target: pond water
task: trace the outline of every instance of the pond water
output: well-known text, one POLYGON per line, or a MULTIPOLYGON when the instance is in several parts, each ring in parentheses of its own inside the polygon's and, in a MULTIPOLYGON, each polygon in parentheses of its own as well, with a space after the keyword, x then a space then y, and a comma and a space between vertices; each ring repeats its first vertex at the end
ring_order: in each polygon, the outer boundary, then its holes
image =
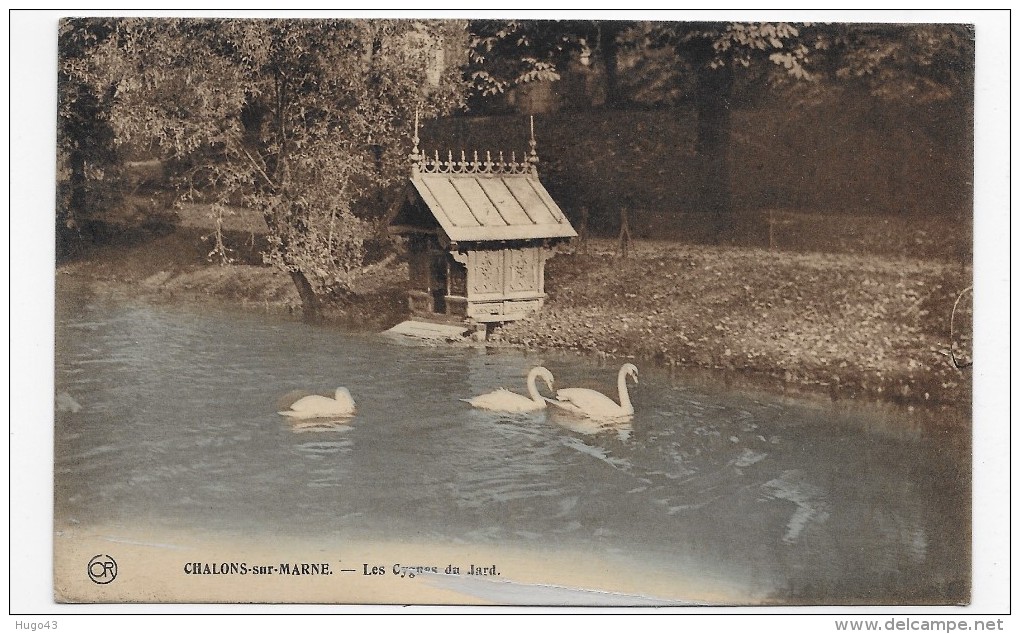
POLYGON ((230 535, 379 539, 531 549, 539 554, 563 549, 622 557, 639 567, 683 569, 685 576, 731 585, 767 603, 955 603, 967 600, 970 582, 969 457, 964 440, 933 432, 893 413, 732 391, 641 367, 640 383, 629 388, 637 412, 628 426, 596 429, 564 414, 503 415, 478 411, 460 400, 503 386, 522 393, 528 368, 541 364, 553 371, 558 387, 589 386, 615 396, 618 365, 581 357, 418 344, 373 334, 352 335, 274 317, 97 299, 79 291, 62 289, 56 317, 56 386, 81 404, 79 412, 57 411, 55 434, 55 515, 57 527, 113 523, 230 535), (352 420, 296 424, 277 414, 278 398, 295 389, 330 394, 337 385, 348 386, 360 408, 352 420))

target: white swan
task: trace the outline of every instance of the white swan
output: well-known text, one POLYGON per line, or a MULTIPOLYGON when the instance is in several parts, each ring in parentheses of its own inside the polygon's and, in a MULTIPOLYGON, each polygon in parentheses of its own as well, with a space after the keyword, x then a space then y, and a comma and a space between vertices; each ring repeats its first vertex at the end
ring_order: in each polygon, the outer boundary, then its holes
POLYGON ((546 408, 546 400, 538 391, 536 383, 537 378, 542 377, 551 391, 553 388, 553 377, 550 371, 544 367, 538 366, 530 371, 527 378, 527 385, 530 398, 501 388, 492 392, 480 395, 470 399, 459 399, 479 409, 508 412, 529 412, 546 408))
POLYGON ((619 404, 603 394, 594 390, 583 388, 569 388, 558 390, 556 394, 557 400, 548 400, 565 411, 595 419, 618 419, 633 416, 634 409, 630 399, 626 382, 627 377, 633 378, 634 382, 638 383, 638 370, 636 366, 630 363, 626 363, 619 370, 618 378, 619 404))
POLYGON ((281 415, 296 419, 304 419, 338 417, 345 417, 354 416, 356 409, 354 401, 348 389, 344 387, 337 387, 334 398, 317 395, 304 396, 291 404, 290 409, 277 412, 281 415))

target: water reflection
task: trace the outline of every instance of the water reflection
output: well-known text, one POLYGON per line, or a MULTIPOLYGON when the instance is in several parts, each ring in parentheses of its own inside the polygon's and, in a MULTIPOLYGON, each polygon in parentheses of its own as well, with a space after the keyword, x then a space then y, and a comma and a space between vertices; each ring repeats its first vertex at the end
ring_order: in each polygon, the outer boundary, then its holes
POLYGON ((760 485, 759 489, 764 494, 762 500, 774 499, 790 501, 797 506, 786 525, 787 529, 782 538, 784 544, 794 544, 809 525, 813 523, 823 524, 829 517, 827 491, 808 482, 804 472, 800 470, 785 471, 778 477, 760 485))
POLYGON ((553 423, 571 431, 586 436, 597 436, 605 434, 613 435, 622 442, 628 440, 633 432, 633 416, 630 416, 607 420, 601 420, 559 411, 555 408, 550 408, 549 418, 553 423))
POLYGON ((320 418, 304 420, 294 419, 287 421, 288 427, 295 433, 316 433, 347 432, 352 429, 350 416, 332 419, 326 418, 320 418))

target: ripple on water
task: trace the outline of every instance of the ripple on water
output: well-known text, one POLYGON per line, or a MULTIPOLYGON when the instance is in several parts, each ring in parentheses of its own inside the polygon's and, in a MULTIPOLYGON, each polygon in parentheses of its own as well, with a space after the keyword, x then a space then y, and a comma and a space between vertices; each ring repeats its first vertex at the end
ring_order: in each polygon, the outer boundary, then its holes
POLYGON ((384 529, 403 540, 439 539, 455 543, 511 543, 615 552, 666 570, 686 565, 702 574, 770 588, 797 588, 829 578, 844 598, 866 596, 869 578, 880 576, 930 599, 942 599, 934 579, 968 579, 969 562, 955 556, 953 536, 966 536, 967 484, 924 435, 885 433, 864 414, 842 411, 838 418, 816 406, 680 385, 651 368, 642 368, 641 384, 632 389, 637 411, 627 427, 607 427, 549 412, 514 416, 477 411, 459 400, 503 386, 522 393, 528 368, 545 364, 563 385, 605 386, 606 369, 580 357, 555 357, 443 347, 413 346, 301 324, 210 312, 197 315, 159 308, 130 308, 83 303, 78 315, 58 311, 57 384, 84 406, 79 413, 56 418, 55 467, 58 520, 100 523, 109 518, 143 518, 156 524, 260 534, 328 534, 357 529, 374 536, 384 529), (358 416, 340 421, 288 421, 277 414, 276 400, 294 390, 329 393, 340 385, 348 386, 358 403, 358 416))

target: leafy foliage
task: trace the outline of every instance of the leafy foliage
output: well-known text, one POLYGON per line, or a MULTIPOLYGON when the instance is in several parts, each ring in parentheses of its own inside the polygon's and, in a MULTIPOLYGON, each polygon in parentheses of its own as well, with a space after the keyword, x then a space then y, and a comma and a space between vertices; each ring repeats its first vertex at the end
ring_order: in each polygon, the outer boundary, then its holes
POLYGON ((554 81, 561 78, 557 68, 563 66, 577 46, 577 36, 563 29, 561 21, 511 21, 477 20, 470 23, 471 37, 469 44, 469 67, 468 71, 474 92, 484 96, 502 93, 514 86, 537 81, 554 81))
POLYGON ((473 20, 469 26, 471 32, 468 72, 478 105, 482 105, 487 97, 502 94, 515 87, 539 81, 556 81, 562 79, 562 73, 573 61, 590 68, 598 68, 605 81, 605 103, 615 108, 622 104, 623 96, 619 88, 619 54, 625 41, 621 36, 636 27, 637 22, 600 20, 524 21, 473 20))
POLYGON ((649 38, 652 45, 673 47, 682 57, 694 62, 696 72, 735 66, 749 67, 758 60, 766 59, 798 78, 809 78, 810 74, 806 66, 810 50, 804 40, 810 37, 804 26, 786 23, 655 23, 649 38))
MULTIPOLYGON (((318 296, 349 290, 354 271, 361 265, 372 215, 381 211, 370 207, 371 197, 399 177, 415 111, 429 119, 461 104, 463 91, 459 68, 445 61, 445 51, 463 37, 462 23, 417 21, 124 19, 109 22, 114 34, 93 52, 93 59, 104 72, 95 83, 114 87, 110 120, 119 140, 159 151, 186 197, 209 202, 213 214, 227 214, 233 201, 261 211, 270 230, 267 262, 305 278, 318 296)), ((230 258, 225 246, 219 242, 213 252, 225 263, 230 258)))
MULTIPOLYGON (((57 239, 64 242, 78 233, 87 217, 100 205, 113 199, 117 191, 110 186, 115 180, 118 163, 113 144, 113 132, 109 124, 109 95, 95 81, 95 69, 89 57, 90 51, 109 36, 111 30, 102 23, 63 21, 59 25, 58 40, 62 57, 58 68, 57 139, 58 167, 67 177, 60 179, 57 201, 57 239)), ((58 253, 67 249, 59 248, 58 253)))
POLYGON ((860 25, 855 28, 831 27, 836 32, 828 35, 828 42, 821 41, 821 47, 837 57, 834 75, 840 80, 859 85, 874 96, 887 101, 909 100, 919 103, 947 100, 969 95, 973 88, 974 33, 972 28, 965 25, 918 24, 914 25, 860 25))

